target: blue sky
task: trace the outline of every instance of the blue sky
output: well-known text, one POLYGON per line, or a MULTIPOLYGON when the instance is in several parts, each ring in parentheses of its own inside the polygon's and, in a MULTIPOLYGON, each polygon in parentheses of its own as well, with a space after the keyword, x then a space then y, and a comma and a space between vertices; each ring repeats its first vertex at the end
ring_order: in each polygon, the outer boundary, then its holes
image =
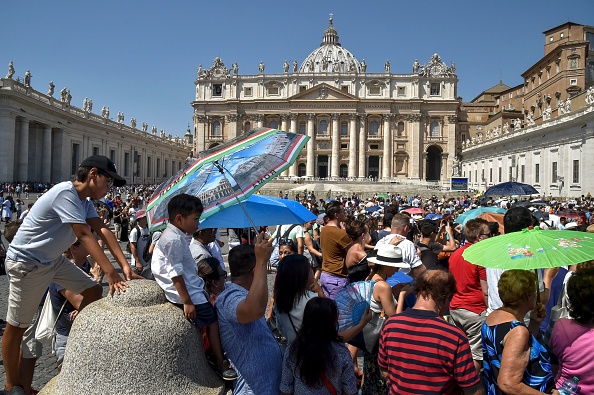
POLYGON ((100 112, 103 105, 110 106, 110 116, 115 119, 119 111, 124 112, 126 124, 134 116, 139 126, 144 122, 175 135, 183 135, 193 117, 190 102, 194 99, 196 71, 199 64, 210 67, 214 58, 219 55, 228 68, 237 61, 240 74, 257 74, 259 61, 265 62, 267 73, 281 72, 284 59, 301 62, 320 44, 331 12, 343 47, 352 52, 359 61, 365 58, 368 72, 382 72, 385 60, 390 59, 392 73, 410 73, 414 58, 424 65, 436 51, 448 65, 455 61, 459 80, 458 93, 466 102, 501 80, 511 86, 522 83, 521 74, 543 55, 544 31, 568 21, 594 26, 594 0, 439 1, 431 0, 408 2, 401 1, 321 0, 203 1, 175 0, 165 1, 115 0, 89 1, 63 0, 20 0, 1 2, 0 72, 4 77, 10 60, 14 61, 15 75, 23 77, 27 69, 31 70, 33 88, 46 93, 50 79, 56 85, 55 97, 64 86, 71 90, 72 104, 81 107, 85 96, 93 100, 95 114, 100 112))

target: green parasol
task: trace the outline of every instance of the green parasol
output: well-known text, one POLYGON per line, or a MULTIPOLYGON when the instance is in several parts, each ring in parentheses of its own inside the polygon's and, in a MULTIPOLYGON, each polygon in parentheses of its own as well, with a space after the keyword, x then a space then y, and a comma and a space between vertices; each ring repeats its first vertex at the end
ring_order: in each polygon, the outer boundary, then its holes
POLYGON ((543 230, 536 228, 524 230, 490 238, 474 244, 467 248, 462 255, 464 259, 471 263, 488 268, 509 269, 533 269, 552 268, 585 262, 594 259, 594 235, 584 232, 565 230, 543 230))

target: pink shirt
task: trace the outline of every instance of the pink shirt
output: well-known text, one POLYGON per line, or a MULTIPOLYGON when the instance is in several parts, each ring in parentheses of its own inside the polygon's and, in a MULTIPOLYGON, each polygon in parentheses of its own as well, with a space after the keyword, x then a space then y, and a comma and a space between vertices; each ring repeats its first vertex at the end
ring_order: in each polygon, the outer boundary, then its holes
POLYGON ((555 324, 550 344, 554 352, 558 356, 559 362, 559 370, 556 380, 556 386, 558 389, 566 379, 571 379, 575 376, 579 378, 579 394, 594 394, 594 360, 591 355, 594 355, 594 328, 589 328, 581 325, 572 320, 562 318, 555 324))

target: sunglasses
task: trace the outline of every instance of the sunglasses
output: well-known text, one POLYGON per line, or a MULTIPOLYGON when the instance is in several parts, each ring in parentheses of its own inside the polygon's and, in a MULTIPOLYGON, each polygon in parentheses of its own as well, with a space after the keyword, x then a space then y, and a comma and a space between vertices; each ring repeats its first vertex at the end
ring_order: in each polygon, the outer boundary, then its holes
POLYGON ((286 239, 282 238, 279 241, 279 246, 286 245, 294 245, 294 241, 290 239, 286 239))
POLYGON ((97 174, 106 177, 108 182, 108 185, 110 188, 113 187, 113 183, 114 181, 113 177, 112 177, 108 174, 107 173, 102 171, 98 171, 97 174))

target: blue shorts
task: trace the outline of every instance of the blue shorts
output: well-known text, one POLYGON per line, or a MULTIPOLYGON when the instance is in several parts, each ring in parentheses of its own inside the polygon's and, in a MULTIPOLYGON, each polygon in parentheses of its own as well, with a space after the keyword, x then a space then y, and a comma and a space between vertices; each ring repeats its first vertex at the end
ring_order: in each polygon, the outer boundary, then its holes
MULTIPOLYGON (((198 328, 207 326, 217 321, 218 317, 216 311, 214 307, 210 302, 206 302, 206 303, 195 305, 196 317, 194 323, 198 328)), ((183 304, 173 303, 174 305, 183 310, 183 304)))

